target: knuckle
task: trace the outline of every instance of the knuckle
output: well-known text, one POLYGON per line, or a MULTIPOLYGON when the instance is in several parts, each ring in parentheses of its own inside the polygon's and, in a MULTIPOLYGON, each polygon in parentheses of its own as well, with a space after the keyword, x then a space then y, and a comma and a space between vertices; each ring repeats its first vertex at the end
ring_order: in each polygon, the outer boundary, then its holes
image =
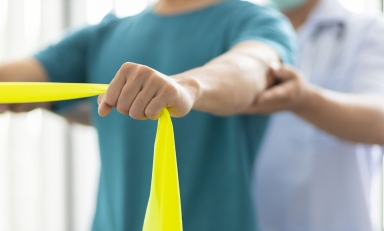
POLYGON ((169 96, 167 97, 171 97, 177 95, 178 93, 177 89, 173 86, 171 85, 167 85, 164 89, 164 95, 169 96))
POLYGON ((139 78, 152 79, 153 77, 154 71, 150 68, 146 66, 141 66, 143 65, 139 66, 136 74, 136 77, 139 78))
POLYGON ((152 85, 159 85, 163 84, 163 79, 159 77, 159 76, 155 74, 151 74, 149 78, 148 83, 152 85))
POLYGON ((124 72, 130 70, 133 66, 133 64, 129 62, 124 63, 121 67, 120 70, 124 72))
POLYGON ((107 95, 104 97, 104 102, 108 105, 112 107, 118 106, 116 104, 116 100, 115 100, 111 97, 107 95))
POLYGON ((138 65, 136 69, 136 72, 141 74, 145 72, 147 70, 143 67, 145 66, 139 65, 138 65))
POLYGON ((153 89, 156 89, 156 92, 161 93, 161 89, 165 86, 162 80, 158 78, 154 77, 152 78, 151 78, 147 81, 146 85, 147 85, 153 89))

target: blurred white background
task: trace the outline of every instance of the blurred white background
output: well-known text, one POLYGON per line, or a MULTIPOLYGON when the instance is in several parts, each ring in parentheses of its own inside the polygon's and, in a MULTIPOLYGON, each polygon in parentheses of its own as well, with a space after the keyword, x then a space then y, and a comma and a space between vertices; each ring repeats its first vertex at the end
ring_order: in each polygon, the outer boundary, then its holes
MULTIPOLYGON (((91 127, 67 123, 65 119, 50 112, 38 109, 24 114, 15 114, 7 113, 0 116, 0 231, 90 231, 96 197, 99 166, 97 139, 96 131, 91 127)), ((29 56, 39 49, 57 40, 64 35, 66 30, 100 22, 105 15, 111 12, 123 17, 139 13, 155 0, 0 0, 0 62, 13 59, 29 56)), ((376 12, 382 10, 382 0, 340 0, 345 6, 354 11, 359 12, 367 11, 376 12)))
MULTIPOLYGON (((38 109, 26 114, 14 114, 8 113, 0 116, 0 231, 90 231, 95 205, 98 179, 99 163, 96 131, 91 127, 67 123, 65 119, 50 112, 38 109)), ((105 15, 112 12, 121 17, 137 14, 147 7, 150 1, 143 0, 0 0, 0 62, 29 56, 39 49, 61 38, 68 28, 76 28, 100 22, 105 15)))

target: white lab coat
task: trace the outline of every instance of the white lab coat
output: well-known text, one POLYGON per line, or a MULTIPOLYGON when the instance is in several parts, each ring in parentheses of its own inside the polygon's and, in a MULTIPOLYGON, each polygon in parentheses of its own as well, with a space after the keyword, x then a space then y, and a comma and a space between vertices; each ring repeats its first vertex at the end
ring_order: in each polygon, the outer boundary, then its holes
MULTIPOLYGON (((380 191, 373 188, 380 178, 381 158, 381 149, 377 146, 366 146, 343 141, 323 132, 289 112, 282 112, 273 116, 255 168, 255 181, 254 192, 259 226, 261 231, 365 231, 378 230, 380 225, 380 191)), ((368 94, 384 97, 384 25, 379 17, 358 15, 348 11, 336 0, 322 0, 299 32, 299 49, 296 65, 312 83, 325 88, 340 92, 368 94), (307 49, 317 25, 325 22, 342 22, 346 27, 346 33, 340 42, 334 39, 339 27, 330 28, 321 33, 315 44, 313 55, 307 49), (314 56, 313 67, 309 68, 301 65, 314 56)))

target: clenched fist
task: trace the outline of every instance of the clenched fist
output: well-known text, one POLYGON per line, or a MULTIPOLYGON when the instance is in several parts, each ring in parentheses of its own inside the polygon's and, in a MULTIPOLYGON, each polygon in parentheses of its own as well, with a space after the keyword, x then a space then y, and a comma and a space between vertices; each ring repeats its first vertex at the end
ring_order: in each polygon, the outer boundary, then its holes
POLYGON ((134 119, 141 120, 150 119, 154 120, 159 118, 162 109, 167 107, 172 117, 182 117, 188 114, 192 108, 196 97, 195 91, 189 85, 189 81, 181 77, 170 77, 163 74, 146 66, 133 63, 124 63, 110 84, 106 94, 100 95, 98 99, 99 107, 98 111, 100 116, 106 116, 111 112, 112 108, 116 108, 121 114, 128 115, 134 119))

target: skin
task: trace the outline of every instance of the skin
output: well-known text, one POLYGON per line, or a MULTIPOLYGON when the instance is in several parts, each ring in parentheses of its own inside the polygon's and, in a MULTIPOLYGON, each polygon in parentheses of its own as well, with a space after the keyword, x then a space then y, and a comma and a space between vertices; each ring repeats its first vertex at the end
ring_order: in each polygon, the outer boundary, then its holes
MULTIPOLYGON (((275 66, 272 75, 279 84, 267 90, 260 94, 252 107, 247 110, 247 113, 269 114, 281 111, 290 111, 305 120, 328 133, 351 142, 371 144, 384 144, 384 103, 382 99, 363 95, 341 93, 320 88, 309 83, 305 79, 294 67, 286 66, 275 66)), ((284 12, 289 18, 297 29, 300 27, 313 9, 318 1, 314 0, 308 2, 303 6, 290 12, 284 12)))
MULTIPOLYGON (((258 94, 271 84, 268 77, 271 65, 279 62, 279 58, 275 51, 263 43, 248 41, 239 44, 226 53, 203 66, 172 76, 167 76, 149 67, 133 63, 124 63, 112 81, 106 94, 99 96, 98 100, 99 106, 99 112, 100 116, 107 116, 114 107, 122 114, 128 115, 137 120, 155 119, 159 117, 162 108, 167 107, 172 117, 182 117, 186 115, 193 109, 223 116, 238 114, 251 106, 258 94)), ((33 59, 23 60, 0 65, 0 81, 50 81, 40 63, 33 59)), ((177 14, 205 7, 220 2, 217 0, 160 0, 154 10, 159 14, 177 14)), ((14 109, 15 105, 3 106, 3 110, 14 109)))
POLYGON ((320 1, 321 0, 307 0, 304 4, 296 8, 289 11, 283 11, 283 12, 290 20, 292 24, 296 30, 302 25, 304 24, 310 14, 315 8, 320 1))
POLYGON ((148 67, 132 63, 125 63, 118 72, 112 81, 105 95, 100 95, 98 100, 99 104, 99 112, 100 116, 107 116, 114 107, 122 114, 129 115, 135 119, 141 120, 146 119, 157 119, 165 106, 173 117, 182 117, 186 115, 193 109, 210 113, 221 116, 226 116, 239 113, 251 106, 257 94, 267 87, 268 63, 278 62, 278 57, 269 47, 257 42, 245 42, 238 45, 228 52, 203 66, 174 76, 167 76, 148 67))
MULTIPOLYGON (((49 80, 47 75, 40 63, 33 59, 30 58, 22 60, 0 64, 0 81, 5 82, 46 82, 49 80)), ((34 104, 22 104, 0 105, 0 114, 5 112, 9 110, 15 112, 26 112, 32 110, 36 108, 46 108, 46 109, 50 108, 51 103, 38 103, 34 104)))

